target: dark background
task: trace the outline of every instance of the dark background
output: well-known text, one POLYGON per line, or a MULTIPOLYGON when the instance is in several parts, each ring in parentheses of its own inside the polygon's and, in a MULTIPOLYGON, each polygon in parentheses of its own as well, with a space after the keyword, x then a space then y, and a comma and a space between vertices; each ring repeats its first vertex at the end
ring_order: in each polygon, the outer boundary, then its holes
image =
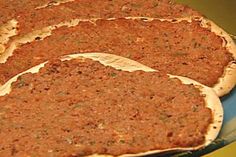
POLYGON ((176 0, 177 3, 181 3, 186 4, 191 7, 198 11, 213 21, 227 32, 230 34, 235 35, 236 35, 236 0, 176 0))

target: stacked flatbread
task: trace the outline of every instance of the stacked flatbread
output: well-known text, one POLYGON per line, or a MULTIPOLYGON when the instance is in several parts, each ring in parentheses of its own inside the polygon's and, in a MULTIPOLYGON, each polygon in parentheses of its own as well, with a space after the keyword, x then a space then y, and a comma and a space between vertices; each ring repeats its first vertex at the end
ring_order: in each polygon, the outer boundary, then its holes
POLYGON ((227 33, 197 12, 186 6, 174 3, 168 0, 152 0, 148 1, 140 0, 101 0, 93 1, 71 0, 15 1, 11 3, 4 0, 0 2, 1 11, 0 16, 0 85, 1 104, 0 111, 0 143, 0 156, 88 156, 92 155, 127 156, 140 156, 172 151, 194 150, 207 146, 218 136, 223 120, 223 110, 218 96, 222 96, 228 93, 236 84, 236 46, 227 33))

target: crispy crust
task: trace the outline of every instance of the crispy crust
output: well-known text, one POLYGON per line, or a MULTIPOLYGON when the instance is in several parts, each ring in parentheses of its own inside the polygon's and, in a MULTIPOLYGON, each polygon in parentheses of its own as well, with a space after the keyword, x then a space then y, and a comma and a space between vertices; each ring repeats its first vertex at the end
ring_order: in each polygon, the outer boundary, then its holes
MULTIPOLYGON (((205 102, 207 107, 211 109, 213 116, 213 122, 209 127, 207 134, 205 136, 205 143, 201 145, 195 147, 175 148, 161 150, 157 150, 145 152, 143 152, 136 154, 127 154, 121 155, 122 157, 131 156, 140 156, 153 154, 166 152, 179 151, 194 150, 202 148, 208 145, 214 140, 215 140, 221 128, 223 120, 223 111, 221 103, 218 97, 212 89, 201 84, 197 82, 187 78, 179 76, 169 75, 169 78, 176 78, 180 80, 184 84, 192 84, 201 91, 201 94, 204 95, 205 102)), ((74 54, 65 56, 61 58, 62 61, 74 59, 79 59, 83 62, 85 58, 88 58, 97 61, 106 66, 110 66, 116 69, 133 72, 132 71, 142 70, 148 72, 152 72, 157 70, 152 69, 137 62, 126 58, 114 55, 102 53, 88 53, 86 54, 74 54)), ((44 62, 37 66, 17 75, 8 81, 7 83, 0 87, 0 96, 2 96, 10 92, 11 88, 11 84, 16 81, 18 77, 26 73, 36 73, 48 62, 44 62)), ((95 154, 91 156, 93 157, 98 156, 102 156, 107 157, 111 155, 101 155, 95 154)))
MULTIPOLYGON (((162 21, 168 21, 172 23, 177 23, 182 21, 186 21, 190 22, 195 21, 199 21, 202 27, 208 29, 212 32, 221 37, 223 41, 223 45, 222 46, 226 48, 228 52, 232 54, 234 61, 231 62, 226 66, 222 75, 218 80, 218 83, 213 86, 213 88, 216 92, 218 96, 222 96, 228 93, 233 89, 236 84, 236 46, 234 42, 228 34, 222 29, 211 21, 202 17, 189 17, 183 18, 167 19, 163 19, 144 17, 125 17, 125 19, 131 19, 129 20, 139 19, 145 21, 159 20, 162 21)), ((36 37, 40 37, 42 39, 46 37, 51 35, 52 30, 63 26, 72 27, 77 25, 82 21, 88 21, 92 22, 97 20, 101 18, 92 18, 90 19, 76 19, 66 22, 60 23, 56 25, 46 27, 41 30, 38 30, 28 34, 24 36, 14 40, 6 50, 0 57, 0 63, 4 63, 6 62, 8 57, 12 55, 14 51, 19 45, 34 41, 36 37)), ((106 20, 114 20, 117 18, 110 18, 106 20)), ((0 44, 0 48, 1 50, 1 46, 0 44)))

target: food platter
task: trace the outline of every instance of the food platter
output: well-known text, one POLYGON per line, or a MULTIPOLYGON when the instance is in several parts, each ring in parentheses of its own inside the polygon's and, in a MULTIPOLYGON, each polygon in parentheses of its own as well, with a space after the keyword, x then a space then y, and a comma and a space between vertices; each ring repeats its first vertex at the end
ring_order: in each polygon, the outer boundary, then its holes
MULTIPOLYGON (((207 97, 211 93, 216 96, 213 99, 219 103, 215 103, 211 100, 210 106, 220 104, 219 99, 219 96, 225 112, 222 112, 222 107, 220 106, 221 110, 220 119, 207 120, 207 115, 197 121, 188 123, 186 126, 190 127, 192 131, 187 130, 190 133, 198 133, 204 131, 196 131, 199 129, 193 129, 192 125, 200 128, 197 122, 204 123, 208 121, 212 123, 216 122, 220 124, 219 128, 215 124, 210 127, 214 130, 218 130, 213 139, 210 139, 208 144, 203 147, 198 147, 195 149, 177 149, 174 152, 170 151, 167 152, 162 150, 153 156, 161 155, 168 156, 201 156, 228 145, 236 140, 236 87, 234 87, 236 82, 236 47, 232 39, 235 39, 236 31, 236 20, 235 22, 236 16, 233 11, 236 4, 236 1, 232 0, 226 2, 210 0, 206 2, 202 0, 194 0, 190 1, 184 0, 175 0, 179 3, 183 3, 188 5, 192 8, 179 4, 176 5, 167 0, 161 0, 157 3, 146 2, 141 0, 137 0, 139 5, 130 2, 120 5, 122 6, 112 4, 109 8, 105 7, 104 15, 101 16, 100 14, 90 10, 91 14, 98 14, 98 17, 92 18, 89 15, 86 19, 77 18, 72 18, 78 16, 77 12, 82 5, 78 5, 79 1, 73 0, 59 0, 46 3, 45 5, 34 3, 31 7, 32 14, 30 13, 21 14, 21 11, 20 11, 8 16, 9 9, 2 10, 2 15, 0 12, 0 16, 3 20, 0 19, 0 63, 5 66, 0 67, 0 87, 0 94, 5 91, 5 87, 4 82, 13 77, 12 79, 19 83, 19 87, 26 85, 32 85, 31 83, 25 84, 23 80, 14 77, 20 75, 20 72, 24 73, 28 73, 27 69, 36 65, 36 64, 49 62, 58 57, 62 57, 63 55, 76 53, 82 55, 89 52, 97 52, 107 54, 115 54, 136 61, 161 73, 163 72, 170 76, 178 75, 176 78, 183 76, 195 79, 202 83, 198 78, 193 77, 194 70, 203 72, 199 76, 207 79, 211 79, 218 76, 219 72, 223 76, 228 76, 226 77, 217 77, 220 79, 214 80, 217 84, 205 83, 206 86, 211 87, 215 90, 202 95, 200 96, 207 97), (50 15, 51 18, 45 16, 46 27, 44 27, 44 23, 31 17, 36 15, 36 11, 39 16, 50 15), (106 10, 116 10, 111 8, 115 6, 124 14, 120 15, 107 14, 106 10), (137 30, 134 28, 143 28, 133 34, 139 35, 133 37, 133 40, 127 33, 137 30), (150 43, 154 43, 155 48, 150 50, 145 47, 152 47, 150 46, 145 46, 145 42, 150 43), (142 6, 148 6, 148 8, 152 10, 143 10, 144 16, 139 15, 142 6), (180 72, 175 74, 178 70, 174 69, 178 66, 178 62, 185 72, 185 73, 180 72), (222 82, 230 82, 230 88, 225 84, 221 86, 217 86, 216 91, 215 89, 215 85, 220 84, 222 82), (67 14, 72 16, 68 18, 74 20, 68 21, 64 21, 63 17, 57 15, 61 13, 67 20, 67 14), (155 67, 150 64, 153 61, 158 64, 159 60, 164 61, 160 65, 155 67), (43 10, 50 11, 52 7, 56 14, 47 14, 43 10), (185 46, 187 39, 191 40, 188 45, 193 47, 193 50, 185 46), (200 22, 199 26, 195 25, 201 19, 208 21, 204 23, 200 22), (168 38, 168 40, 163 40, 165 44, 160 44, 162 43, 156 36, 162 39, 168 38), (181 39, 179 43, 174 40, 167 41, 170 39, 175 39, 175 37, 181 39), (114 37, 123 37, 119 40, 110 38, 111 34, 114 37), (171 26, 170 28, 178 28, 176 29, 171 29, 170 33, 167 32, 168 28, 166 25, 171 26), (165 33, 158 33, 155 35, 156 30, 165 31, 165 33), (123 31, 123 25, 127 25, 128 30, 123 31), (173 67, 175 67, 169 71, 165 71, 165 68, 173 67), (164 60, 162 56, 173 56, 164 60), (176 6, 173 9, 166 7, 170 5, 176 6), (66 6, 71 9, 57 9, 66 6), (218 91, 223 91, 224 89, 228 89, 226 92, 218 93, 218 91), (148 22, 152 23, 157 22, 156 27, 148 22), (180 42, 183 50, 177 46, 180 42), (147 59, 143 59, 145 55, 151 57, 147 59), (8 24, 4 19, 4 17, 9 19, 8 24), (152 34, 145 36, 145 31, 152 34), (173 36, 168 36, 172 31, 174 31, 173 36), (180 28, 184 32, 177 33, 180 28), (218 37, 213 38, 207 38, 215 35, 218 37), (135 49, 129 49, 131 44, 135 49), (192 26, 192 30, 185 26, 192 26), (187 61, 188 57, 194 60, 187 61), (223 127, 222 125, 222 117, 224 118, 223 127), (215 33, 212 28, 217 28, 215 33), (190 37, 198 37, 199 41, 194 38, 190 37), (204 34, 204 32, 210 32, 210 34, 204 34), (91 39, 98 39, 99 42, 93 40, 91 39), (47 54, 43 51, 48 49, 47 54), (228 49, 231 54, 230 56, 227 51, 228 49), (83 30, 86 35, 83 37, 83 30), (162 52, 160 55, 155 52, 162 52), (50 20, 54 18, 60 21, 54 20, 50 20), (126 32, 121 34, 116 32, 126 32), (157 38, 159 42, 154 42, 157 38), (54 49, 54 47, 59 48, 63 49, 54 49), (119 43, 126 43, 123 45, 117 43, 119 43), (187 53, 182 51, 186 49, 187 53), (187 68, 186 65, 192 65, 187 68), (197 31, 193 30, 198 27, 197 31), (75 9, 73 13, 70 11, 75 9), (1 22, 5 23, 1 26, 1 22), (100 34, 98 30, 102 30, 100 34), (174 45, 170 45, 172 41, 174 45), (134 51, 134 55, 130 53, 134 51), (154 56, 150 56, 151 52, 154 56), (183 62, 179 61, 183 58, 183 62), (166 64, 170 61, 170 65, 166 64), (226 66, 227 64, 227 68, 221 68, 226 66), (40 7, 35 8, 35 5, 40 7), (155 8, 161 8, 164 10, 158 9, 155 8), (98 37, 94 34, 99 34, 98 37), (207 60, 207 55, 210 60, 207 60), (223 66, 220 68, 216 68, 216 67, 223 66), (107 29, 109 25, 111 28, 107 29), (75 34, 78 32, 82 34, 75 34), (173 63, 177 60, 176 64, 173 63), (158 16, 164 16, 162 18, 158 16), (90 30, 87 32, 87 28, 90 30), (111 30, 114 30, 114 34, 111 30), (106 32, 108 38, 106 38, 106 32), (215 43, 216 47, 213 46, 215 43), (145 39, 150 39, 150 41, 145 39), (221 127, 221 132, 219 133, 221 127), (97 31, 89 31, 93 30, 97 31)), ((9 140, 10 145, 13 144, 7 151, 11 153, 13 157, 16 152, 22 152, 28 154, 30 157, 30 152, 26 152, 26 146, 23 147, 22 151, 15 151, 14 141, 9 140)), ((1 123, 1 115, 5 115, 7 118, 3 120, 4 124, 11 125, 8 121, 9 119, 7 115, 12 115, 15 119, 13 112, 7 111, 0 114, 0 125, 1 123)), ((9 139, 13 137, 14 133, 11 134, 11 131, 1 131, 5 128, 3 124, 0 128, 0 138, 3 132, 7 133, 10 132, 9 139)), ((188 136, 183 136, 182 132, 179 135, 183 141, 188 139, 188 136)), ((28 113, 22 109, 19 110, 23 113, 19 113, 24 116, 28 113)), ((157 135, 149 136, 154 139, 160 135, 160 131, 157 135)), ((95 10, 99 10, 100 5, 95 5, 95 10)), ((0 157, 1 155, 1 149, 4 150, 5 146, 1 146, 0 149, 0 157)), ((52 153, 47 147, 45 153, 52 153)), ((4 105, 5 97, 3 96, 1 100, 4 105)), ((92 8, 85 5, 85 10, 92 8)), ((215 114, 216 110, 212 108, 212 113, 215 114)), ((131 62, 121 65, 125 67, 131 62)), ((145 91, 145 88, 140 88, 140 91, 145 91)), ((166 141, 176 144, 169 139, 166 141)), ((155 132, 161 128, 154 128, 155 132)), ((194 136, 190 134, 190 138, 194 139, 194 136)), ((2 143, 7 142, 7 140, 1 140, 2 143)), ((46 84, 47 81, 42 81, 42 84, 46 84)), ((38 104, 33 102, 32 105, 36 106, 38 104)), ((190 105, 199 105, 195 102, 190 105)), ((18 98, 19 95, 16 94, 14 98, 18 98)), ((30 75, 29 79, 34 79, 30 75)), ((18 104, 15 100, 13 104, 18 104)), ((167 133, 165 129, 162 133, 167 133)), ((111 55, 108 60, 110 63, 111 55)), ((201 137, 197 138, 197 140, 202 139, 201 137)), ((180 90, 175 93, 181 93, 180 90)), ((167 95, 173 92, 171 90, 167 95)), ((13 107, 14 109, 20 106, 17 106, 13 107)), ((144 156, 149 154, 140 154, 144 156)), ((39 129, 45 128, 40 126, 39 129)), ((195 145, 189 144, 190 147, 195 145)), ((7 103, 5 107, 9 107, 7 103)), ((77 127, 74 131, 78 131, 77 127)), ((206 137, 204 141, 208 141, 206 137)), ((72 144, 70 140, 68 144, 72 144)), ((158 142, 154 142, 156 146, 158 142)), ((165 144, 161 143, 162 147, 165 144)), ((124 0, 120 0, 119 3, 123 1, 124 0)), ((164 103, 168 102, 166 99, 164 103)), ((183 115, 182 113, 176 115, 183 115)), ((190 100, 185 97, 184 99, 190 100)), ((174 127, 178 132, 179 130, 174 127)), ((22 4, 16 4, 22 6, 22 4)), ((146 81, 140 81, 143 83, 146 81)), ((72 100, 70 98, 66 100, 72 100)), ((187 111, 193 111, 192 109, 187 111)), ((43 118, 44 120, 49 118, 43 118)), ((142 146, 144 141, 142 140, 142 146)), ((54 147, 56 144, 52 144, 54 147)), ((103 3, 102 1, 97 1, 103 3)), ((107 76, 106 74, 102 76, 107 76)), ((163 82, 168 83, 168 81, 163 82)), ((90 111, 85 113, 90 113, 90 111)), ((162 141, 163 136, 161 136, 162 141)), ((113 155, 108 153, 106 154, 113 155)))

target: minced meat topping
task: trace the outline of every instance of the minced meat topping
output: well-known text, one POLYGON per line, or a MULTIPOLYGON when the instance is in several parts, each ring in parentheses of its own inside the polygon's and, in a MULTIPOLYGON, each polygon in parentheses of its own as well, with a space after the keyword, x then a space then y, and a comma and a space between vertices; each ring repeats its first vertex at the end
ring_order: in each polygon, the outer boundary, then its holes
POLYGON ((159 149, 163 149, 177 147, 189 147, 196 146, 203 143, 208 126, 212 120, 211 110, 205 107, 204 97, 200 93, 193 85, 183 85, 178 79, 170 79, 164 74, 156 72, 147 73, 140 71, 130 73, 117 70, 101 65, 100 63, 89 60, 83 60, 75 59, 70 61, 64 61, 54 60, 50 62, 36 74, 25 74, 19 77, 16 82, 12 84, 12 90, 10 94, 0 97, 0 156, 8 157, 12 156, 49 157, 53 156, 62 157, 82 156, 94 154, 94 153, 103 154, 119 155, 127 153, 136 153, 159 149))
POLYGON ((65 3, 62 3, 58 5, 53 5, 57 2, 60 2, 60 0, 19 0, 21 1, 13 0, 0 0, 0 6, 1 10, 0 15, 0 25, 14 18, 19 22, 19 29, 20 35, 34 30, 42 29, 44 27, 56 24, 73 19, 78 18, 84 19, 85 18, 107 18, 114 17, 137 16, 167 18, 171 18, 186 17, 201 14, 188 7, 181 4, 176 4, 169 0, 108 0, 76 0, 65 3), (40 7, 46 4, 49 6, 41 8, 40 7))
POLYGON ((51 36, 44 39, 36 38, 36 41, 23 45, 14 51, 13 56, 10 57, 5 64, 1 64, 0 69, 0 82, 3 83, 15 75, 51 58, 67 54, 89 52, 98 52, 111 53, 132 59, 148 66, 167 73, 189 77, 199 82, 212 87, 217 83, 219 78, 223 75, 224 69, 233 59, 231 55, 226 48, 222 46, 222 39, 207 29, 201 27, 199 21, 194 21, 190 23, 186 21, 175 23, 157 20, 150 21, 121 19, 114 20, 98 20, 94 23, 88 22, 82 22, 78 25, 74 27, 65 27, 59 28, 53 31, 51 36))

